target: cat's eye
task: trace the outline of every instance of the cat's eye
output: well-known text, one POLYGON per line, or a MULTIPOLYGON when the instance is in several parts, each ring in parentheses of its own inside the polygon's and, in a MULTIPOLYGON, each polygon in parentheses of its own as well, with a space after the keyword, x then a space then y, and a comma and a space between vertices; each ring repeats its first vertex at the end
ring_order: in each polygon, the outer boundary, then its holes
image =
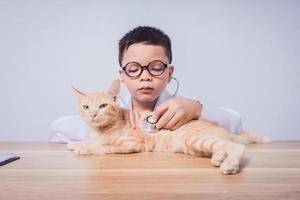
POLYGON ((86 110, 90 107, 88 105, 84 105, 82 106, 84 110, 86 110))
POLYGON ((99 108, 100 109, 105 107, 109 104, 106 103, 104 103, 100 105, 99 108))

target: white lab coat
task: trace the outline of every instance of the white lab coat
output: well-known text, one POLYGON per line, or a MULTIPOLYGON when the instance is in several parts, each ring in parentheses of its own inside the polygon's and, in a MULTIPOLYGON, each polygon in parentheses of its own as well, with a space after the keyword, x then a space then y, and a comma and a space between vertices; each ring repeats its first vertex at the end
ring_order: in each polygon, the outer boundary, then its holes
MULTIPOLYGON (((66 143, 70 141, 78 141, 83 140, 87 138, 89 134, 89 130, 86 124, 79 114, 75 115, 66 116, 59 118, 52 123, 50 127, 49 141, 53 142, 57 142, 66 143)), ((243 131, 241 117, 239 113, 231 109, 227 108, 217 108, 208 106, 205 104, 203 104, 203 108, 201 118, 203 120, 214 123, 229 130, 230 132, 235 133, 239 133, 243 131)), ((132 109, 131 95, 125 87, 121 92, 119 96, 119 100, 120 106, 128 109, 132 109)), ((173 97, 166 89, 160 96, 155 106, 156 107, 167 100, 173 97)))

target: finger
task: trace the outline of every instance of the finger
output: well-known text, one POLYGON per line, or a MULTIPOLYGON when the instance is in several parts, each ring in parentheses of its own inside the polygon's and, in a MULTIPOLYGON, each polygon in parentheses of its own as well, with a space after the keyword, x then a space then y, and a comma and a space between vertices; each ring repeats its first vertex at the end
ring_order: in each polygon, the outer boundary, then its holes
POLYGON ((166 112, 161 116, 156 124, 156 127, 159 129, 163 127, 165 127, 165 126, 171 119, 175 114, 175 111, 169 109, 167 112, 166 112))
POLYGON ((171 130, 175 130, 179 128, 181 126, 187 122, 183 119, 180 120, 173 126, 171 130))
POLYGON ((180 120, 181 122, 181 115, 177 113, 176 113, 165 126, 164 128, 171 130, 173 130, 173 128, 180 120))
POLYGON ((135 116, 133 111, 130 111, 129 114, 130 122, 130 126, 133 128, 135 128, 135 116))
POLYGON ((129 115, 129 114, 128 110, 123 110, 122 113, 124 119, 126 124, 126 126, 130 126, 129 115))
POLYGON ((135 119, 135 124, 137 125, 139 123, 140 119, 140 114, 136 111, 134 111, 135 119))
POLYGON ((139 117, 140 119, 139 114, 137 111, 133 111, 133 114, 134 118, 132 123, 132 127, 135 128, 136 128, 139 121, 139 117))
POLYGON ((165 114, 163 113, 166 113, 169 107, 169 105, 165 103, 162 104, 156 108, 155 109, 153 113, 153 116, 157 119, 158 119, 163 115, 165 114))

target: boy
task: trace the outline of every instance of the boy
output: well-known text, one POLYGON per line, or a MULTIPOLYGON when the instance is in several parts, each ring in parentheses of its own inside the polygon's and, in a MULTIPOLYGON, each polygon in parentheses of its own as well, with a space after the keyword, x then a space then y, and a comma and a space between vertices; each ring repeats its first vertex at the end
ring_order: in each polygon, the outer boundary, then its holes
MULTIPOLYGON (((119 43, 119 65, 120 63, 119 75, 122 82, 126 87, 128 91, 120 95, 120 103, 123 108, 123 114, 126 121, 131 127, 135 128, 136 121, 139 120, 139 113, 149 110, 154 112, 154 116, 157 120, 156 127, 173 130, 178 128, 183 124, 194 119, 202 119, 219 125, 230 130, 232 132, 238 133, 242 131, 241 119, 238 113, 229 109, 221 108, 211 108, 204 106, 198 101, 193 99, 175 96, 170 95, 165 89, 168 83, 171 81, 174 68, 171 64, 172 60, 171 41, 167 35, 157 28, 144 26, 140 26, 125 34, 119 43)), ((51 127, 51 134, 48 140, 59 142, 68 142, 71 140, 80 140, 85 139, 88 135, 88 129, 82 119, 78 116, 67 116, 54 121, 51 127)))

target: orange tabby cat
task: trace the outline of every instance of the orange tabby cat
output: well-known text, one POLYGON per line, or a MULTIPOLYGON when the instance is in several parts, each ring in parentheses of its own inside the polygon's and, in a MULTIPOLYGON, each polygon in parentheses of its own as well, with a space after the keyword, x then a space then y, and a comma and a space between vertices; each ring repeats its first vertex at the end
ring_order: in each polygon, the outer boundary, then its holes
POLYGON ((161 130, 154 134, 145 132, 141 125, 134 129, 127 126, 125 121, 122 117, 122 112, 116 101, 120 88, 120 82, 116 80, 107 92, 100 92, 89 94, 85 94, 79 90, 75 89, 80 98, 80 111, 81 115, 91 129, 89 139, 79 142, 69 142, 67 146, 70 150, 74 150, 76 154, 97 154, 120 153, 153 152, 170 152, 211 157, 211 163, 215 166, 220 166, 220 170, 225 174, 230 174, 237 173, 239 169, 239 164, 245 149, 244 144, 256 142, 269 142, 269 138, 258 136, 252 133, 244 132, 238 135, 230 133, 225 129, 204 121, 198 120, 191 121, 183 125, 175 131, 165 130, 161 130))

